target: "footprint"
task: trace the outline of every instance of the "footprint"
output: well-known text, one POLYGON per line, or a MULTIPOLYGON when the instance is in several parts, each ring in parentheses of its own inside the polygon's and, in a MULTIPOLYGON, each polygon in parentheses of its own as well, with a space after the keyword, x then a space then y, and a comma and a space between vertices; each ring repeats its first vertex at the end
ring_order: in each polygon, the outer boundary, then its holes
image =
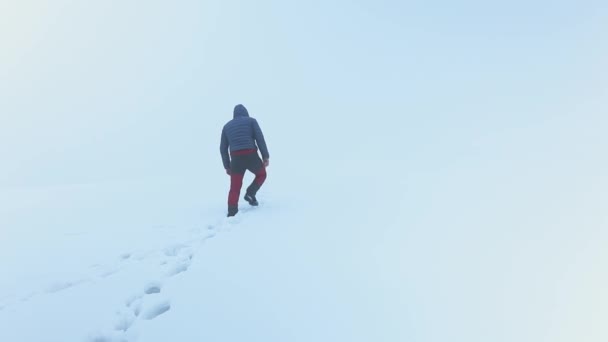
POLYGON ((219 227, 218 229, 210 230, 203 238, 202 236, 201 242, 203 242, 203 244, 206 240, 214 237, 219 233, 220 229, 219 227))
POLYGON ((13 299, 12 297, 14 296, 3 296, 1 300, 0 298, 0 312, 9 306, 9 302, 13 299))
POLYGON ((20 298, 21 303, 22 302, 26 302, 28 301, 38 294, 37 292, 30 292, 20 298))
POLYGON ((125 302, 126 307, 131 307, 137 300, 141 299, 141 296, 139 296, 133 295, 126 299, 125 302))
POLYGON ((128 260, 130 257, 131 259, 132 253, 128 252, 126 252, 120 255, 120 259, 123 261, 128 260))
POLYGON ((187 271, 191 263, 194 256, 194 253, 191 247, 187 246, 187 248, 183 248, 177 257, 177 259, 170 268, 167 274, 169 277, 174 276, 180 273, 187 271))
POLYGON ((127 306, 131 309, 134 315, 134 316, 139 317, 140 313, 141 315, 142 307, 142 301, 141 297, 138 297, 127 306))
POLYGON ((117 269, 109 269, 111 270, 107 270, 101 273, 100 276, 102 278, 106 278, 111 276, 117 273, 118 273, 119 270, 117 269))
POLYGON ((133 313, 125 312, 121 312, 123 313, 119 313, 119 316, 116 321, 114 325, 114 329, 117 331, 121 331, 126 332, 133 324, 136 318, 136 317, 133 313))
MULTIPOLYGON (((147 304, 150 300, 154 300, 158 301, 158 299, 154 299, 161 291, 162 286, 160 282, 156 281, 152 281, 145 286, 144 287, 143 293, 131 296, 125 300, 125 305, 132 313, 134 317, 139 317, 144 313, 149 316, 152 315, 150 312, 155 310, 147 309, 149 305, 147 304)), ((116 326, 118 330, 125 327, 124 322, 118 322, 116 326)), ((161 304, 168 302, 169 301, 162 301, 161 304)), ((165 312, 164 311, 157 314, 159 315, 165 312)))
POLYGON ((75 281, 58 281, 54 283, 47 287, 46 293, 51 294, 59 292, 65 290, 82 283, 86 281, 84 280, 77 280, 75 281))
POLYGON ((241 218, 239 217, 233 216, 235 217, 231 217, 227 218, 226 222, 228 226, 233 226, 239 224, 241 222, 241 218))
POLYGON ((164 253, 166 256, 170 256, 173 257, 178 255, 181 250, 187 247, 186 245, 182 244, 176 244, 169 246, 164 249, 164 253))
POLYGON ((135 253, 132 255, 131 256, 132 259, 138 261, 142 261, 154 254, 154 251, 150 251, 150 250, 148 251, 142 251, 135 253))
POLYGON ((174 276, 180 273, 187 271, 190 265, 190 261, 189 260, 187 261, 183 261, 178 263, 171 268, 168 273, 168 276, 174 276))
POLYGON ((127 342, 127 339, 120 335, 116 332, 115 332, 111 334, 100 334, 102 333, 95 334, 86 339, 87 342, 127 342))
POLYGON ((193 258, 194 254, 192 250, 190 249, 186 250, 184 250, 184 252, 180 254, 180 259, 183 260, 187 260, 191 261, 193 258))
POLYGON ((165 299, 161 299, 163 300, 158 300, 150 305, 142 311, 141 317, 146 320, 151 320, 165 313, 170 310, 171 306, 169 301, 165 299))
POLYGON ((144 293, 150 295, 148 294, 153 294, 160 293, 161 291, 161 284, 158 282, 151 282, 145 286, 144 293))

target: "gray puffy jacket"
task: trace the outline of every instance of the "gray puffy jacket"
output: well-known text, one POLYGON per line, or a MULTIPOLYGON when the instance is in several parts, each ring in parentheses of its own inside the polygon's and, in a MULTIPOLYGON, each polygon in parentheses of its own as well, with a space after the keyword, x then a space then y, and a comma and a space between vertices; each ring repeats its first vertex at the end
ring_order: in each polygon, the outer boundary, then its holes
POLYGON ((263 159, 269 159, 269 154, 262 131, 256 119, 249 117, 248 110, 241 104, 235 106, 233 119, 226 124, 222 130, 220 149, 224 168, 230 169, 230 160, 229 151, 232 152, 243 150, 254 149, 260 151, 263 159))

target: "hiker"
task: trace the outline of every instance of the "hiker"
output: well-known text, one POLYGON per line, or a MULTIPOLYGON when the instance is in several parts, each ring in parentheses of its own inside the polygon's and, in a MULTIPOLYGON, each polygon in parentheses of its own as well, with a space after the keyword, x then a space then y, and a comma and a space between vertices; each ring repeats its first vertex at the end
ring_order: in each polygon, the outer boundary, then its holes
POLYGON ((256 119, 249 116, 248 110, 240 104, 235 106, 232 119, 223 127, 221 138, 220 151, 224 167, 231 179, 230 188, 228 199, 228 217, 237 215, 238 209, 238 202, 245 172, 247 170, 255 174, 255 178, 252 183, 247 189, 244 198, 251 206, 257 206, 258 202, 256 198, 256 194, 266 179, 266 169, 269 165, 269 155, 262 131, 256 119), (261 153, 262 160, 258 154, 258 148, 261 153))

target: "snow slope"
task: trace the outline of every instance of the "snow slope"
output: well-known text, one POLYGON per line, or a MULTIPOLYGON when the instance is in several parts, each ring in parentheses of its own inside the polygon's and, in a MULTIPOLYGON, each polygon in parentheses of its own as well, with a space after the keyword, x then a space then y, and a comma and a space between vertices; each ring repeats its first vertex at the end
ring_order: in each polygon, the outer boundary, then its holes
MULTIPOLYGON (((520 213, 530 209, 537 190, 527 191, 532 201, 520 196, 512 203, 510 194, 519 192, 519 186, 483 177, 489 168, 469 169, 461 173, 423 175, 409 172, 409 179, 398 181, 370 173, 340 173, 341 160, 317 170, 290 169, 278 163, 270 167, 268 184, 260 194, 261 207, 244 209, 235 219, 224 218, 225 182, 210 184, 173 181, 56 188, 27 193, 15 190, 11 197, 38 198, 37 211, 6 211, 3 216, 8 233, 5 246, 0 318, 0 341, 173 341, 194 340, 223 341, 435 341, 456 340, 533 341, 542 340, 567 341, 582 334, 576 324, 587 324, 589 336, 600 336, 603 328, 592 320, 605 314, 600 304, 604 300, 587 293, 605 281, 601 272, 603 244, 607 235, 595 228, 602 204, 589 202, 583 212, 568 211, 571 217, 547 215, 583 199, 572 191, 573 199, 535 206, 539 221, 522 222, 520 213), (543 225, 555 226, 553 236, 545 236, 543 225), (573 220, 580 222, 576 235, 569 228, 573 220), (585 215, 590 221, 578 221, 585 215)), ((23 209, 28 203, 12 203, 23 209)))
POLYGON ((608 342, 608 134, 607 6, 605 1, 347 1, 124 1, 20 0, 0 3, 0 342, 311 341, 482 342, 608 342), (261 123, 272 155, 268 181, 259 196, 262 206, 225 219, 228 180, 222 168, 218 148, 221 127, 232 115, 233 105, 242 102, 261 123))

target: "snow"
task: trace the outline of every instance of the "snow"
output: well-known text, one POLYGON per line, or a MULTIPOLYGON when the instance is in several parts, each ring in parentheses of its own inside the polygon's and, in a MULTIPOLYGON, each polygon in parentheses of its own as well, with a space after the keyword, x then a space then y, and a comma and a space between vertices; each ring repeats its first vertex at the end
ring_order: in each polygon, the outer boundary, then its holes
POLYGON ((578 283, 568 278, 591 259, 581 254, 583 250, 599 251, 601 238, 595 230, 585 230, 599 239, 592 247, 584 237, 576 238, 555 229, 555 237, 534 236, 542 231, 532 225, 517 226, 518 217, 510 217, 497 205, 505 200, 490 195, 499 188, 504 195, 511 185, 490 187, 476 175, 457 174, 463 185, 449 184, 450 177, 434 175, 435 185, 418 176, 419 185, 362 174, 288 169, 279 165, 269 168, 269 180, 260 194, 260 207, 251 208, 241 199, 241 210, 235 218, 225 218, 224 200, 227 180, 206 187, 208 196, 198 197, 199 183, 187 184, 183 181, 155 182, 153 192, 163 194, 161 198, 150 196, 148 183, 125 183, 24 190, 19 210, 5 211, 4 261, 0 318, 0 341, 129 341, 207 340, 222 341, 262 340, 267 341, 404 341, 439 341, 451 334, 457 341, 470 337, 494 340, 531 340, 543 336, 564 337, 564 331, 549 332, 542 330, 569 315, 550 310, 550 305, 568 307, 567 300, 579 297, 563 290, 578 283), (542 314, 549 320, 530 327, 527 321, 542 314), (300 181, 298 191, 290 184, 293 176, 300 181), (464 186, 471 192, 457 200, 464 186), (475 177, 480 185, 466 181, 475 177), (38 201, 27 201, 34 193, 38 201), (470 202, 479 196, 484 201, 470 202))
POLYGON ((30 0, 0 3, 3 14, 0 96, 0 342, 50 342, 285 341, 538 342, 608 342, 608 196, 608 135, 606 53, 606 5, 570 1, 564 4, 515 2, 506 7, 457 3, 282 1, 87 2, 30 0), (236 103, 243 103, 263 128, 271 155, 268 179, 259 194, 260 207, 250 208, 241 198, 241 210, 235 218, 225 218, 229 178, 224 174, 218 149, 220 132, 236 103))
MULTIPOLYGON (((16 249, 6 257, 16 261, 19 255, 25 262, 13 262, 14 270, 5 270, 6 279, 13 279, 14 283, 3 283, 2 292, 11 296, 3 299, 0 315, 2 324, 1 340, 48 341, 83 340, 98 341, 151 340, 142 334, 161 322, 177 308, 182 308, 183 314, 214 315, 209 303, 240 289, 247 283, 253 283, 255 288, 268 287, 269 283, 255 284, 254 265, 267 262, 271 265, 281 265, 282 274, 295 266, 305 267, 309 279, 314 270, 306 264, 323 261, 317 256, 297 255, 294 261, 288 256, 279 257, 288 248, 294 248, 301 244, 318 247, 328 233, 308 228, 291 220, 290 214, 309 208, 318 208, 300 199, 302 205, 296 207, 297 202, 264 200, 259 208, 243 208, 236 218, 225 218, 222 202, 214 199, 208 205, 216 210, 211 214, 192 213, 192 221, 182 226, 168 226, 156 223, 146 227, 126 227, 121 223, 114 227, 107 222, 89 223, 92 217, 86 211, 81 218, 90 227, 100 227, 76 232, 76 227, 61 227, 54 230, 42 230, 46 223, 44 219, 36 227, 43 236, 24 234, 15 242, 25 246, 33 246, 29 242, 44 241, 33 249, 16 249), (36 323, 37 329, 9 329, 26 324, 36 323), (227 286, 223 295, 217 292, 226 280, 237 287, 227 286), (292 236, 284 235, 299 228, 300 233, 292 236), (272 227, 280 228, 273 239, 272 227), (230 275, 228 279, 221 276, 222 271, 230 275), (238 260, 249 265, 245 270, 238 260), (230 238, 241 233, 241 237, 236 240, 230 238), (193 303, 184 307, 183 303, 189 301, 193 303), (205 310, 201 312, 191 311, 197 308, 205 310), (221 241, 210 249, 214 241, 221 241), (191 291, 195 299, 184 291, 191 291), (245 230, 248 221, 251 226, 245 230), (190 276, 200 272, 199 276, 190 276)), ((76 207, 98 207, 107 200, 100 193, 114 193, 105 186, 103 190, 93 187, 47 190, 42 192, 61 192, 65 213, 59 207, 51 207, 53 216, 69 215, 76 207)), ((131 199, 132 203, 142 203, 142 188, 132 187, 128 193, 137 193, 138 200, 131 199)), ((266 282, 273 278, 272 274, 259 268, 262 272, 259 276, 266 282)), ((289 289, 298 284, 290 282, 290 287, 281 289, 282 296, 288 299, 289 289)), ((270 291, 275 291, 282 282, 279 276, 270 291)), ((104 206, 105 213, 111 209, 119 211, 113 204, 104 206)), ((187 210, 176 210, 180 216, 187 210)), ((218 333, 206 328, 208 334, 218 333)), ((324 210, 334 210, 325 205, 324 210)), ((127 187, 123 183, 121 193, 127 187)))

